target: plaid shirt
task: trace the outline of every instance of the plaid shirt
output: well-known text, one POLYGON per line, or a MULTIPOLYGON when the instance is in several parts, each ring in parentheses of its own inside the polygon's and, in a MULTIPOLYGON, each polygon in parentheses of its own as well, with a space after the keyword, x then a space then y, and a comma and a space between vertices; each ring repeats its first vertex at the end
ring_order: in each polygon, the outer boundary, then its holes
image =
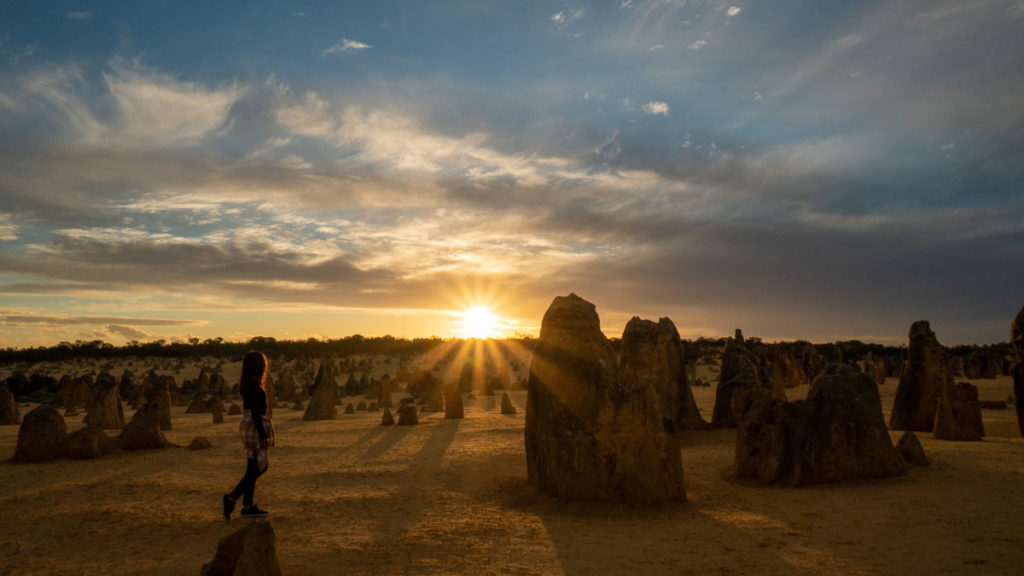
MULTIPOLYGON (((260 446, 260 438, 251 411, 247 411, 239 425, 239 433, 248 458, 256 458, 259 469, 264 471, 269 464, 268 455, 268 449, 260 446)), ((276 436, 272 423, 269 418, 263 416, 264 426, 268 435, 268 445, 273 446, 276 442, 276 436)))

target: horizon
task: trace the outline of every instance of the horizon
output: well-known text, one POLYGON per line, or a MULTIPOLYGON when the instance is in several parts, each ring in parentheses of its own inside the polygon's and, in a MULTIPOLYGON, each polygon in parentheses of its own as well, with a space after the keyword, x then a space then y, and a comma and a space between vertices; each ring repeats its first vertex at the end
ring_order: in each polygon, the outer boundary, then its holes
POLYGON ((284 340, 391 335, 395 338, 536 335, 551 299, 574 292, 596 305, 605 335, 619 335, 630 317, 671 318, 683 339, 730 337, 736 327, 767 341, 906 343, 909 325, 924 318, 945 346, 1003 343, 1023 301, 1024 267, 1024 3, 1018 0, 837 3, 679 0, 488 3, 451 0, 433 3, 376 2, 369 5, 256 2, 240 7, 188 1, 164 4, 11 1, 0 10, 0 348, 29 348, 79 340, 113 342, 268 337, 284 340))

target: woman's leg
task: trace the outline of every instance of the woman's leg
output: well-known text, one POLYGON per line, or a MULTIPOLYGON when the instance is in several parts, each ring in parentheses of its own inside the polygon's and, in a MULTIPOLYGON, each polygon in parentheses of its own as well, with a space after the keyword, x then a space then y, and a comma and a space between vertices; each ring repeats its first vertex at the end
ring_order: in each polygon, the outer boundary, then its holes
POLYGON ((243 506, 248 507, 253 504, 254 492, 256 479, 263 473, 258 468, 257 460, 253 458, 248 458, 247 463, 246 472, 233 491, 231 492, 230 496, 233 501, 237 501, 239 497, 243 497, 243 506))

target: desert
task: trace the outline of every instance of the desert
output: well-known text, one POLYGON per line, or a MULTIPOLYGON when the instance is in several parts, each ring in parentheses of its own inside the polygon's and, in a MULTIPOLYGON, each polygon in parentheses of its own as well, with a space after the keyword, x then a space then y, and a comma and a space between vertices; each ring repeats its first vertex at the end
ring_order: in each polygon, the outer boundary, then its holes
MULTIPOLYGON (((1013 409, 983 409, 985 436, 981 442, 951 442, 918 433, 931 466, 912 468, 904 476, 794 487, 784 483, 766 484, 735 478, 735 428, 712 428, 678 431, 686 500, 650 506, 563 500, 540 493, 528 484, 524 440, 527 392, 514 385, 508 394, 517 414, 501 414, 501 391, 466 395, 463 419, 446 419, 443 412, 421 411, 417 426, 381 426, 381 412, 359 410, 328 420, 307 421, 289 402, 279 401, 272 414, 278 436, 268 473, 259 482, 257 501, 269 511, 283 574, 912 574, 1011 574, 1024 562, 1019 529, 1023 507, 1024 446, 1013 409)), ((0 564, 6 574, 196 574, 213 556, 219 540, 254 520, 221 518, 219 500, 245 468, 237 429, 241 416, 226 415, 222 424, 213 424, 210 413, 188 413, 187 402, 171 406, 172 428, 163 434, 176 448, 115 452, 98 459, 12 463, 19 426, 0 426, 0 480, 5 530, 0 535, 0 564), (209 439, 212 448, 194 451, 185 449, 197 436, 209 439)), ((1003 400, 1013 395, 1012 378, 1002 375, 972 380, 983 400, 1003 400)), ((693 396, 703 418, 710 421, 716 387, 692 386, 693 396)), ((889 421, 899 379, 887 378, 879 388, 884 418, 889 421)), ((697 378, 714 382, 720 366, 710 362, 697 365, 697 378)), ((135 359, 111 371, 166 366, 166 362, 135 359)), ((394 368, 387 358, 367 359, 377 376, 394 368)), ((220 370, 228 383, 238 375, 238 362, 222 362, 220 370)), ((808 385, 786 389, 790 401, 807 396, 808 385)), ((69 433, 84 426, 80 414, 65 418, 69 433)), ((178 379, 197 377, 199 365, 184 365, 178 379)), ((529 365, 529 353, 519 349, 521 371, 529 365)), ((18 407, 23 416, 35 406, 25 402, 18 407)), ((341 398, 342 406, 362 398, 341 398)), ((902 433, 891 430, 893 444, 902 433)))

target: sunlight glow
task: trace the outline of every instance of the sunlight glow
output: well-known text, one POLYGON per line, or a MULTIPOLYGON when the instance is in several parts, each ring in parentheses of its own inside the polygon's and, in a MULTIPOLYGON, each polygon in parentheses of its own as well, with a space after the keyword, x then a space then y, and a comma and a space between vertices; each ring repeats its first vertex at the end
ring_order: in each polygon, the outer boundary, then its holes
POLYGON ((502 323, 500 318, 488 309, 482 306, 474 306, 459 314, 461 321, 461 326, 457 331, 462 337, 469 338, 487 339, 500 336, 502 323))

